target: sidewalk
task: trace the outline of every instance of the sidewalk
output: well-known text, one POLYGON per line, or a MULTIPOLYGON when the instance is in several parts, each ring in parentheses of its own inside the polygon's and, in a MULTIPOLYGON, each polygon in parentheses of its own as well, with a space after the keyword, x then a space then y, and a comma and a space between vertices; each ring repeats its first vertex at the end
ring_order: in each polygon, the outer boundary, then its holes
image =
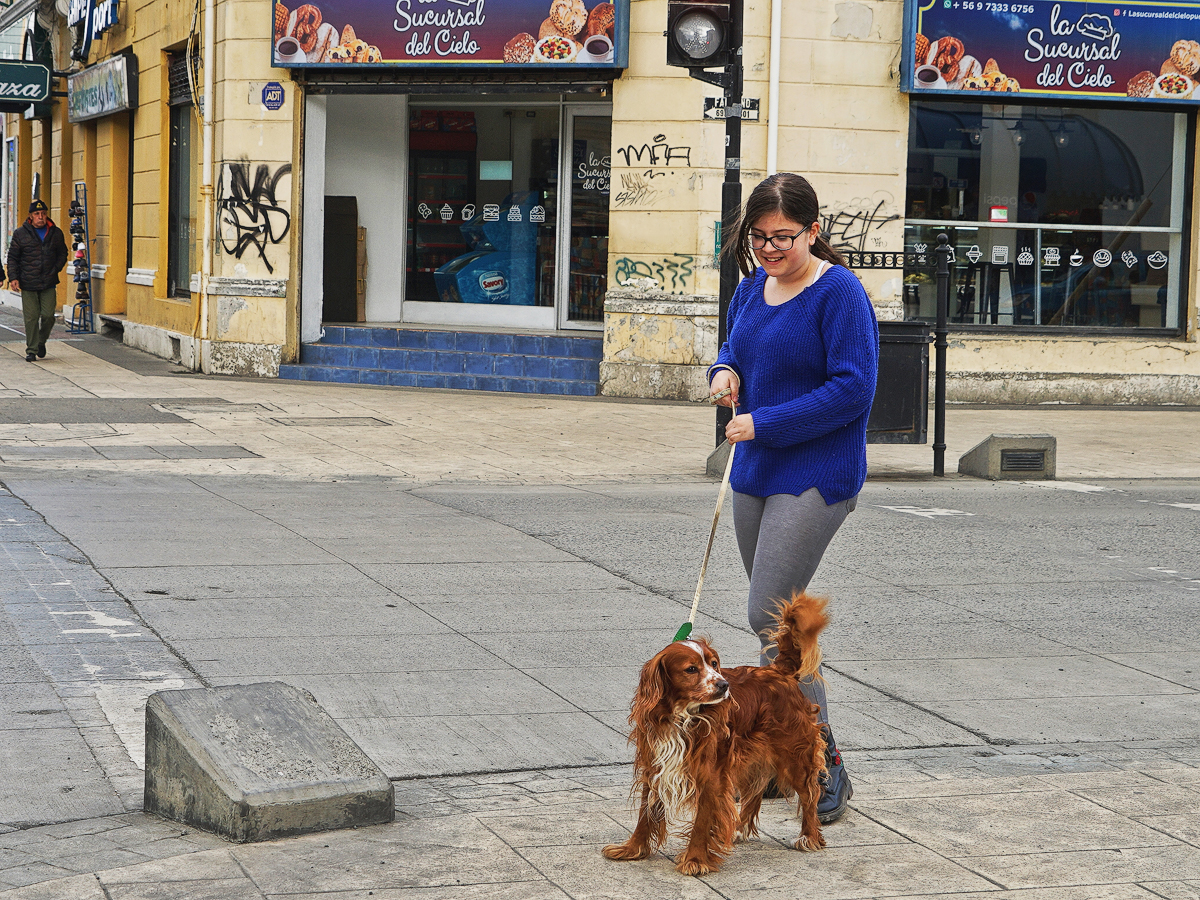
MULTIPOLYGON (((95 335, 51 343, 48 360, 25 364, 22 343, 0 343, 0 401, 37 400, 45 409, 41 424, 0 424, 0 458, 5 464, 97 472, 124 468, 163 474, 243 474, 307 480, 349 477, 385 477, 409 484, 470 481, 500 483, 703 479, 705 458, 715 431, 715 412, 705 404, 663 403, 318 384, 195 376, 95 335), (72 401, 123 400, 121 428, 71 416, 72 401), (95 346, 116 360, 138 359, 135 373, 84 351, 95 346)), ((1007 409, 948 407, 944 471, 954 476, 959 458, 991 433, 1048 433, 1057 438, 1058 479, 1199 478, 1200 470, 1200 408, 1132 409, 1061 407, 1007 409)), ((873 477, 932 476, 933 415, 929 422, 930 445, 868 445, 869 474, 873 477)))
MULTIPOLYGON (((817 575, 837 603, 826 649, 839 738, 856 786, 850 814, 825 831, 829 849, 812 855, 786 849, 797 829, 782 800, 765 805, 762 838, 737 846, 722 873, 699 880, 676 875, 668 857, 618 865, 598 852, 633 826, 623 723, 638 665, 686 616, 716 488, 702 473, 715 418, 707 406, 369 388, 203 377, 94 337, 50 343, 46 361, 26 364, 21 343, 0 343, 0 464, 4 607, 0 612, 0 808, 33 811, 0 827, 0 900, 175 898, 697 898, 898 897, 1014 900, 1200 898, 1200 689, 1194 548, 1200 544, 1200 410, 949 409, 945 479, 933 479, 931 447, 871 445, 864 499, 817 575), (396 782, 397 823, 241 847, 140 813, 139 703, 154 689, 275 678, 308 687, 396 782), (954 476, 958 457, 990 432, 1047 432, 1058 437, 1059 491, 954 476), (86 615, 90 627, 64 626, 63 614, 86 615)), ((744 576, 733 547, 727 506, 698 621, 730 665, 749 660, 757 643, 744 626, 744 576)))

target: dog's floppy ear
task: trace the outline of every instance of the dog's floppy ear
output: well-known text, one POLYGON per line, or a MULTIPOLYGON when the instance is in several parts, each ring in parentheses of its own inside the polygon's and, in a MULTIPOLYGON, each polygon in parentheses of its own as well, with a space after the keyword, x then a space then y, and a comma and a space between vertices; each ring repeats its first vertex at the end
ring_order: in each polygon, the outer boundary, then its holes
POLYGON ((636 726, 650 721, 652 712, 665 698, 667 681, 665 653, 660 653, 643 665, 634 698, 629 719, 630 724, 636 726))

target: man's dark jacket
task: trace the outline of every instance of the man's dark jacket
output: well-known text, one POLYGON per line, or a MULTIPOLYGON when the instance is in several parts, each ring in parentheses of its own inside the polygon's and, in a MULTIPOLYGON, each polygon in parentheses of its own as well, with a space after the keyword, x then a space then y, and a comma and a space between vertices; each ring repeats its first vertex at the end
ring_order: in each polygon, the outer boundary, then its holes
POLYGON ((47 232, 44 240, 40 238, 30 219, 14 232, 9 247, 7 262, 7 272, 9 279, 18 281, 21 290, 40 291, 56 286, 59 282, 58 273, 65 267, 68 257, 68 251, 62 230, 47 217, 47 232))

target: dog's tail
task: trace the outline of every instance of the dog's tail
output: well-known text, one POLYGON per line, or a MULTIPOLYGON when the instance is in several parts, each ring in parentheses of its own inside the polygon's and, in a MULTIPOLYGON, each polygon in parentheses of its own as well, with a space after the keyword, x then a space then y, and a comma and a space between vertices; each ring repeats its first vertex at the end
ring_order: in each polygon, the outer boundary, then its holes
POLYGON ((811 677, 817 673, 822 656, 818 640, 819 633, 831 622, 826 610, 828 603, 827 598, 813 596, 802 592, 794 592, 789 602, 781 601, 776 617, 778 625, 769 637, 778 650, 773 665, 787 675, 803 679, 811 677))

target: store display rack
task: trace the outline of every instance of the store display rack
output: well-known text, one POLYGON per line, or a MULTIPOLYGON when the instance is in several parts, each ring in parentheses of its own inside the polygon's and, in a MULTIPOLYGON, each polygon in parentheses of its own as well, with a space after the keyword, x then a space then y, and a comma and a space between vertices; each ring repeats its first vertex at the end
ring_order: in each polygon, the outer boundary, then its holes
POLYGON ((95 329, 92 307, 92 274, 90 252, 90 235, 87 187, 85 182, 76 182, 74 186, 75 197, 68 210, 70 216, 71 256, 74 263, 74 280, 77 285, 75 297, 76 301, 72 309, 68 324, 69 333, 93 333, 95 329))

